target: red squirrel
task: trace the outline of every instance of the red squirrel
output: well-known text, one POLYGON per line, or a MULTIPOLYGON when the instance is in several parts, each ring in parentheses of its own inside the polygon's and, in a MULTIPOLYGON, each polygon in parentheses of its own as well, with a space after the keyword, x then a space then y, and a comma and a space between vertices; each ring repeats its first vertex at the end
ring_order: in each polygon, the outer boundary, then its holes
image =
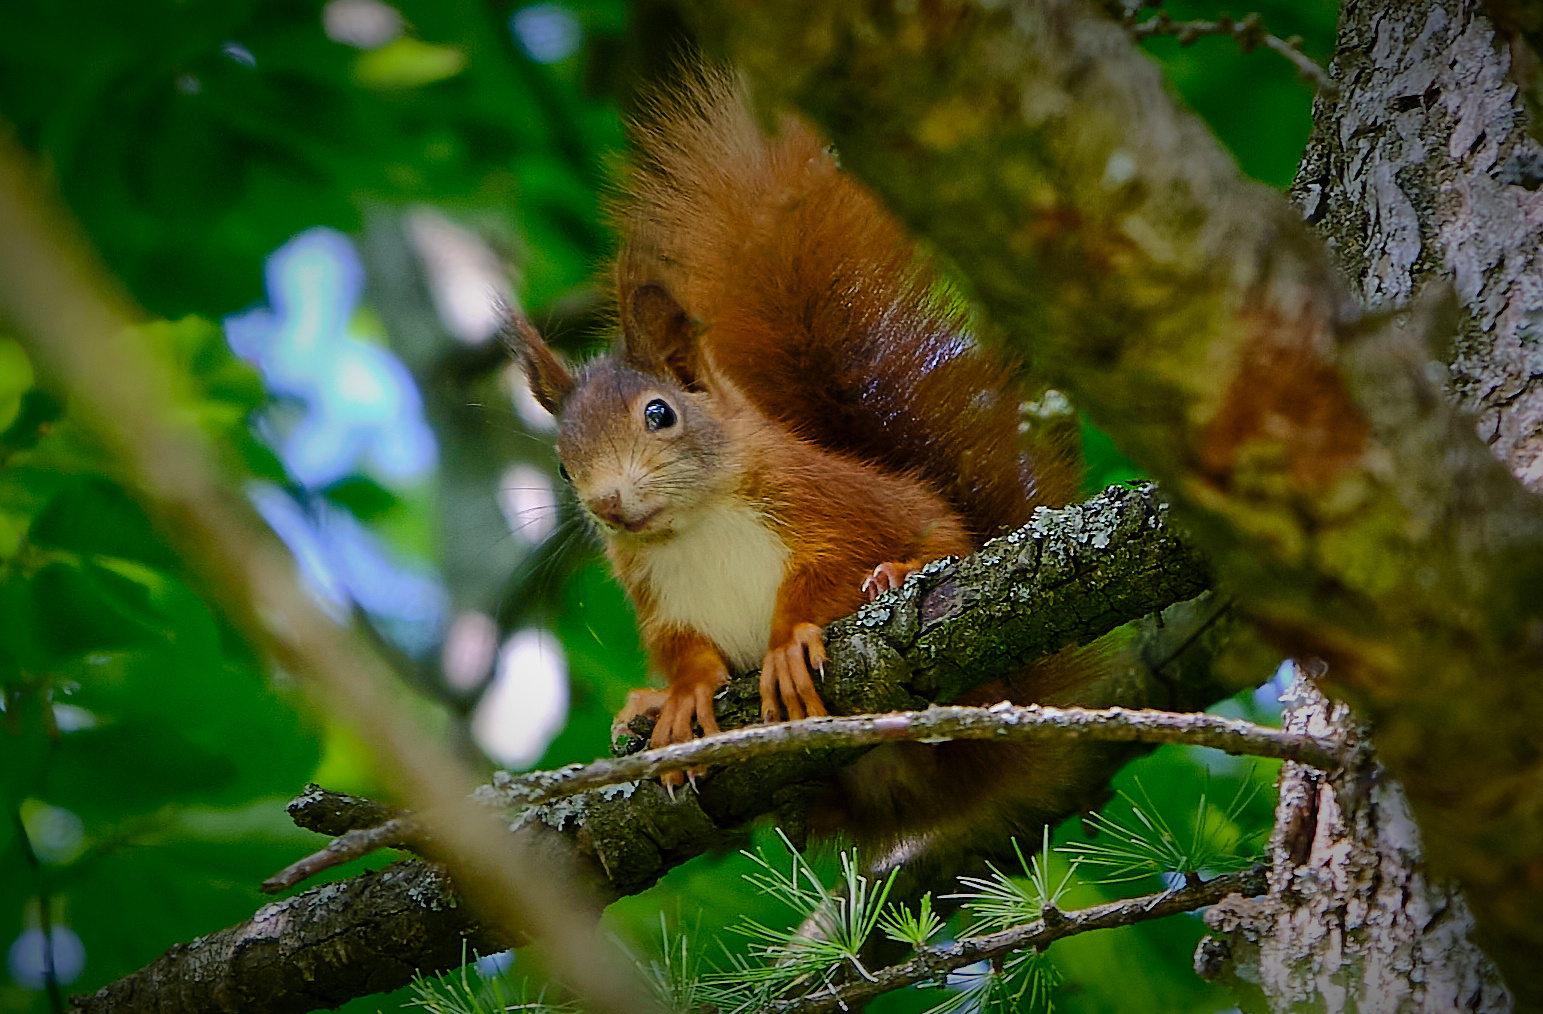
MULTIPOLYGON (((665 691, 634 691, 618 722, 657 708, 654 747, 717 731, 712 696, 731 674, 759 669, 763 720, 826 714, 815 680, 824 660, 822 629, 932 560, 971 553, 986 540, 1028 521, 1036 505, 1061 506, 1074 496, 1078 477, 1070 456, 1057 446, 1028 447, 1012 368, 971 339, 961 301, 873 195, 844 172, 817 132, 790 117, 768 138, 747 107, 741 88, 728 73, 699 69, 688 83, 658 94, 632 132, 635 157, 611 212, 623 241, 613 269, 621 338, 615 351, 571 372, 522 320, 517 347, 536 399, 559 418, 558 452, 564 475, 601 536, 614 571, 636 607, 652 666, 669 681, 665 691)), ((935 790, 869 787, 847 793, 881 839, 917 825, 914 796, 935 790)), ((1051 663, 968 696, 986 702, 1041 699, 1068 684, 1067 666, 1051 663)), ((957 777, 935 769, 947 760, 968 777, 1005 766, 1000 747, 950 743, 951 753, 926 752, 930 781, 957 777)), ((960 800, 976 789, 972 783, 941 794, 960 800)))

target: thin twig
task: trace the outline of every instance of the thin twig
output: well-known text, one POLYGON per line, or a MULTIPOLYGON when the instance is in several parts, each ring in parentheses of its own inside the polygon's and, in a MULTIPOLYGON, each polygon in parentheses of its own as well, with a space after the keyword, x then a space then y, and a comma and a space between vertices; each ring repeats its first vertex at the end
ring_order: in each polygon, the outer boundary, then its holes
POLYGON ((1223 15, 1214 21, 1196 20, 1176 21, 1165 11, 1160 10, 1155 16, 1143 22, 1132 24, 1130 28, 1138 40, 1159 36, 1175 37, 1181 45, 1189 45, 1202 36, 1223 35, 1232 37, 1243 52, 1248 54, 1260 44, 1280 54, 1293 64, 1301 75, 1313 82, 1319 91, 1328 96, 1338 95, 1338 87, 1324 67, 1302 52, 1300 36, 1283 39, 1264 30, 1259 15, 1254 12, 1239 20, 1223 15))
MULTIPOLYGON (((602 787, 627 783, 700 766, 740 762, 767 754, 798 750, 860 747, 898 740, 933 742, 956 739, 1008 741, 1051 738, 1154 743, 1183 743, 1211 747, 1231 754, 1279 758, 1331 770, 1340 766, 1339 745, 1333 740, 1277 730, 1244 721, 1203 714, 1117 708, 1093 709, 1003 705, 987 708, 954 706, 888 714, 817 718, 744 728, 633 755, 516 776, 500 772, 491 784, 479 788, 472 796, 485 805, 503 807, 537 805, 602 787)), ((421 826, 409 817, 400 817, 375 827, 351 831, 265 881, 261 888, 270 893, 290 888, 319 872, 385 847, 412 846, 420 841, 421 826)))
POLYGON ((625 757, 516 776, 499 773, 491 785, 479 788, 474 796, 491 805, 535 805, 585 791, 705 765, 737 762, 770 753, 792 750, 866 746, 897 740, 986 739, 1008 741, 1051 738, 1156 743, 1184 743, 1211 747, 1233 754, 1287 759, 1329 770, 1339 766, 1338 744, 1331 740, 1286 732, 1244 721, 1205 714, 1119 708, 1097 709, 1014 706, 1004 703, 987 708, 951 706, 888 714, 814 718, 738 729, 625 757))
POLYGON ((262 882, 260 889, 265 893, 276 893, 301 883, 325 870, 369 854, 379 849, 424 844, 425 834, 420 822, 410 817, 399 817, 373 827, 346 831, 320 850, 290 865, 262 882))
POLYGON ((873 972, 869 978, 854 981, 836 990, 773 1003, 761 1009, 760 1014, 818 1014, 855 1009, 865 1001, 882 994, 922 982, 938 980, 951 971, 984 960, 993 959, 1032 948, 1040 950, 1057 940, 1092 930, 1132 924, 1205 907, 1236 893, 1249 898, 1267 892, 1265 868, 1260 866, 1239 873, 1222 876, 1183 889, 1116 901, 1066 913, 1048 907, 1043 918, 992 934, 964 938, 951 943, 919 949, 915 956, 905 962, 873 972))

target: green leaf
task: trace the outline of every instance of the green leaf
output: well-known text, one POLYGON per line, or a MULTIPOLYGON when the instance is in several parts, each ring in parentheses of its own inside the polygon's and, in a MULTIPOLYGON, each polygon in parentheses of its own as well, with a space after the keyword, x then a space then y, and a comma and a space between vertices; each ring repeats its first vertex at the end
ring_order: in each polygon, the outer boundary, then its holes
MULTIPOLYGON (((0 434, 0 450, 17 451, 30 449, 36 446, 50 426, 63 416, 65 406, 56 396, 40 388, 32 388, 23 393, 17 400, 17 410, 13 413, 7 426, 0 434)), ((3 406, 0 406, 0 420, 4 419, 3 406)))
POLYGON ((37 671, 44 666, 46 649, 41 637, 31 582, 20 574, 12 573, 0 580, 0 683, 18 678, 18 669, 37 671))
POLYGON ((234 779, 200 801, 229 806, 253 796, 294 793, 309 779, 319 761, 319 737, 298 712, 297 693, 273 688, 253 661, 231 657, 215 619, 201 599, 180 580, 164 576, 152 591, 152 606, 165 622, 168 635, 152 646, 78 659, 61 672, 78 684, 68 703, 87 709, 105 724, 175 721, 181 736, 200 750, 226 758, 236 771, 234 779))
POLYGON ((74 732, 63 736, 44 783, 42 799, 84 815, 126 815, 154 810, 168 802, 214 802, 222 798, 221 792, 239 778, 238 766, 227 753, 194 741, 170 716, 163 719, 143 719, 74 732))
MULTIPOLYGON (((13 683, 8 686, 0 685, 0 692, 5 692, 7 711, 0 719, 0 824, 9 827, 14 810, 25 797, 36 795, 44 777, 55 745, 48 739, 42 707, 36 685, 25 687, 13 683)), ((0 840, 7 833, 0 829, 0 840)), ((0 863, 0 870, 9 868, 0 863)))
POLYGON ((32 579, 35 613, 44 647, 56 658, 63 659, 91 652, 111 651, 154 643, 166 637, 157 615, 148 607, 148 596, 141 586, 88 562, 77 566, 54 562, 41 569, 32 579))
POLYGON ((379 89, 412 88, 448 79, 459 74, 466 68, 466 53, 460 47, 431 44, 408 37, 402 37, 381 48, 361 54, 355 59, 354 78, 362 86, 379 89))
POLYGON ((399 497, 368 477, 355 475, 346 478, 326 488, 323 493, 327 500, 350 511, 356 517, 364 521, 372 521, 391 513, 401 502, 399 497))
POLYGON ((247 415, 268 399, 258 371, 231 351, 221 327, 209 320, 195 315, 188 315, 176 320, 153 321, 140 326, 138 331, 152 347, 159 351, 194 383, 201 397, 197 407, 211 429, 227 428, 233 425, 243 425, 247 415))
POLYGON ((32 524, 29 535, 32 542, 41 547, 134 560, 165 570, 177 570, 178 561, 137 503, 118 485, 103 477, 93 476, 84 479, 54 498, 32 524))
POLYGON ((0 337, 0 433, 7 431, 21 410, 23 395, 32 387, 34 380, 30 361, 19 344, 12 339, 0 337))

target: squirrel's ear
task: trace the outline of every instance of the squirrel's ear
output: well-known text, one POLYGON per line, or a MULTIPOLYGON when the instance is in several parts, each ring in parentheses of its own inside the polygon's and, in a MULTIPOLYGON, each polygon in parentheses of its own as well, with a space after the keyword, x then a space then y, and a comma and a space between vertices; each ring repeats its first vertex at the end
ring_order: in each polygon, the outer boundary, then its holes
POLYGON ((509 321, 504 330, 505 341, 524 369, 533 395, 540 405, 555 416, 559 415, 575 385, 573 376, 546 344, 536 329, 522 313, 514 312, 509 315, 509 321))
POLYGON ((625 297, 622 318, 625 358, 628 365, 645 373, 670 373, 688 390, 701 390, 701 373, 694 325, 686 312, 661 284, 652 282, 635 287, 625 297))

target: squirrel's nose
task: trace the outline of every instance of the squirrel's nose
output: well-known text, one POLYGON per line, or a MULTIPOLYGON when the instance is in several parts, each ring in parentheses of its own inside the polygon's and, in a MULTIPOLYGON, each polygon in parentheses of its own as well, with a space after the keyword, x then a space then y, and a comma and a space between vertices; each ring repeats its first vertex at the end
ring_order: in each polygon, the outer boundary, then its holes
POLYGON ((625 525, 621 498, 619 492, 613 491, 605 496, 592 498, 588 502, 589 508, 594 515, 604 521, 617 526, 625 525))

